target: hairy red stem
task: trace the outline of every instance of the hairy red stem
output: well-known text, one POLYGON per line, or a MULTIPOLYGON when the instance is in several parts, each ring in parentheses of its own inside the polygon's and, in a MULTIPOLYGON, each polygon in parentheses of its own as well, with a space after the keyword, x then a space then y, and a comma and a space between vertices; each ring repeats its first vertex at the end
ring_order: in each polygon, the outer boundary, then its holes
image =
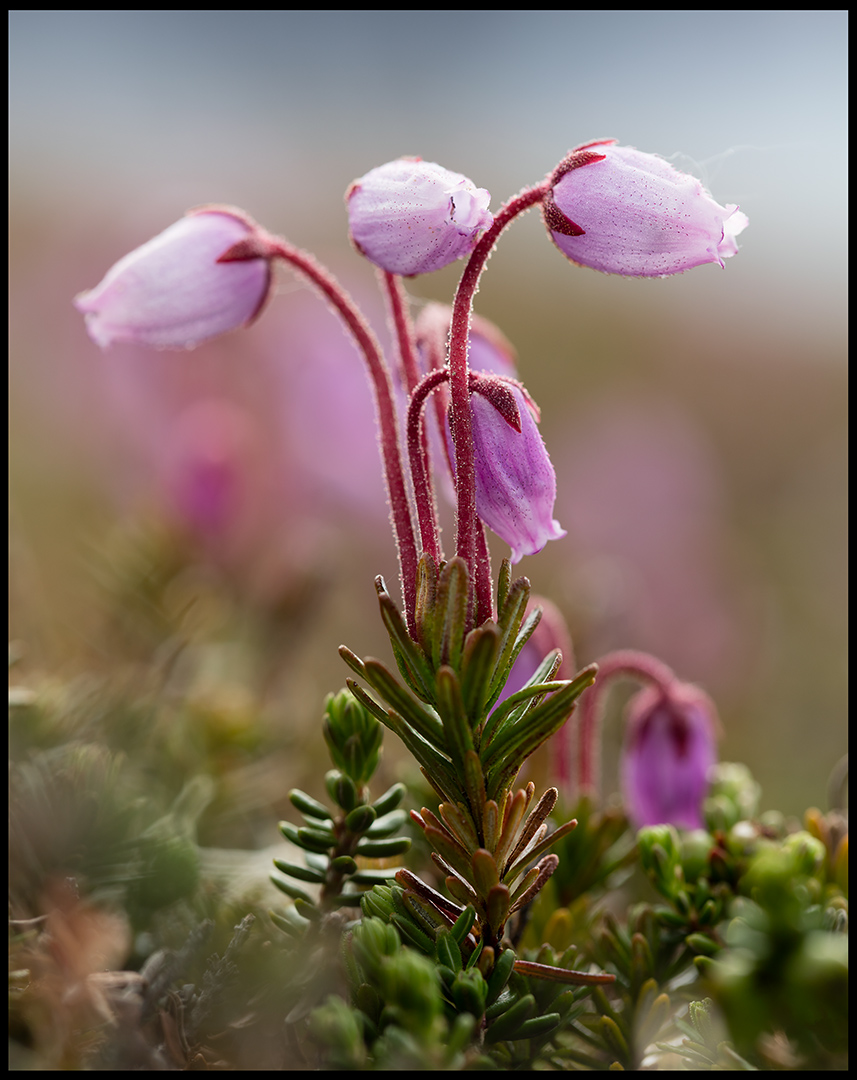
POLYGON ((602 712, 601 705, 610 680, 619 677, 632 678, 665 690, 676 681, 675 675, 667 665, 646 653, 632 650, 620 650, 598 659, 598 676, 594 684, 583 693, 580 702, 578 725, 577 796, 589 795, 597 799, 600 789, 600 748, 599 729, 602 712))
POLYGON ((550 188, 548 180, 511 198, 495 217, 492 225, 479 240, 471 255, 458 286, 454 302, 450 333, 449 360, 451 403, 450 423, 455 453, 457 502, 456 525, 456 553, 465 560, 478 598, 474 615, 474 622, 490 617, 492 611, 484 611, 485 597, 491 595, 490 564, 481 551, 478 537, 480 526, 475 507, 475 465, 468 381, 468 338, 473 301, 484 266, 500 233, 519 214, 542 201, 550 188))

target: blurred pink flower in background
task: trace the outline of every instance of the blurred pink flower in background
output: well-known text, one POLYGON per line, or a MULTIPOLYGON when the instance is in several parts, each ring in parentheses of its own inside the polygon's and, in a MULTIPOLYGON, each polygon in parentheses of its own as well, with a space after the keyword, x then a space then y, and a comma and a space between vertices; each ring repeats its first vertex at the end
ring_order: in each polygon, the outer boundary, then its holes
MULTIPOLYGON (((200 557, 219 566, 256 597, 274 596, 295 575, 314 569, 328 553, 356 538, 389 549, 388 513, 377 444, 374 404, 361 357, 328 308, 307 288, 295 288, 288 272, 282 274, 282 294, 273 299, 259 323, 202 345, 193 354, 159 351, 144 346, 117 342, 105 353, 92 342, 68 299, 124 246, 122 238, 104 236, 89 246, 82 266, 79 238, 72 234, 65 246, 57 235, 48 264, 34 263, 39 289, 22 274, 12 301, 28 333, 14 372, 15 422, 26 427, 39 454, 30 458, 27 497, 37 497, 40 483, 62 483, 70 498, 105 499, 122 518, 163 520, 185 537, 200 557), (46 295, 59 317, 48 322, 41 317, 38 297, 46 295)), ((358 298, 386 338, 380 298, 375 298, 369 282, 370 299, 358 298)), ((46 488, 40 502, 47 507, 58 503, 46 488)))
POLYGON ((201 542, 207 554, 232 565, 244 562, 249 570, 290 556, 309 564, 325 521, 344 517, 366 529, 386 529, 387 509, 381 474, 372 397, 359 354, 324 305, 303 292, 282 296, 251 335, 212 343, 191 358, 135 348, 117 349, 100 360, 109 406, 136 455, 140 483, 152 505, 201 542))
POLYGON ((711 769, 718 760, 716 743, 718 722, 713 703, 698 688, 676 681, 668 687, 647 687, 633 695, 626 710, 625 735, 621 766, 621 780, 625 809, 636 828, 660 824, 672 824, 681 829, 703 828, 702 805, 708 790, 711 769))
POLYGON ((175 419, 173 444, 167 454, 168 490, 175 513, 195 534, 215 540, 244 512, 244 477, 253 464, 247 460, 253 439, 252 418, 228 399, 212 397, 198 400, 189 406, 175 419))
MULTIPOLYGON (((316 513, 324 512, 334 517, 343 511, 365 522, 387 524, 388 514, 376 425, 374 399, 363 359, 333 314, 307 290, 287 296, 277 333, 269 332, 265 341, 275 364, 279 364, 280 387, 286 420, 284 435, 288 457, 316 513)), ((386 343, 379 298, 359 297, 360 308, 374 316, 380 340, 386 343)))
POLYGON ((558 482, 558 510, 569 535, 568 592, 571 603, 590 609, 588 652, 599 654, 620 644, 653 652, 693 680, 723 687, 747 671, 741 655, 749 645, 744 606, 738 602, 739 585, 731 562, 719 463, 700 426, 677 403, 649 393, 632 397, 625 393, 581 407, 563 442, 559 436, 552 437, 558 482))

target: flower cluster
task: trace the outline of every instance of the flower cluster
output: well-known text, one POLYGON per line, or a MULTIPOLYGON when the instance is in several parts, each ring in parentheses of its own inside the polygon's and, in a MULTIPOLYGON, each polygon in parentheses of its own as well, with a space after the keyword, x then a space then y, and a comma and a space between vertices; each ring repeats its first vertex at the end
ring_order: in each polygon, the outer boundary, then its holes
MULTIPOLYGON (((662 276, 732 256, 748 219, 733 205, 721 208, 697 181, 656 156, 601 139, 571 150, 543 182, 513 198, 494 215, 489 210, 490 194, 463 175, 418 158, 401 158, 371 170, 348 187, 346 201, 350 236, 357 250, 377 266, 399 340, 400 380, 411 396, 406 413, 400 411, 389 368, 366 320, 339 284, 309 255, 270 235, 241 210, 215 205, 198 208, 114 265, 97 287, 74 300, 94 340, 102 346, 126 342, 162 348, 190 348, 218 334, 254 321, 272 292, 272 262, 281 259, 310 281, 332 304, 361 349, 375 389, 383 463, 401 569, 405 627, 410 638, 419 644, 421 623, 432 614, 424 609, 424 559, 438 571, 448 560, 441 549, 433 478, 452 491, 456 504, 456 555, 466 575, 466 602, 458 615, 463 635, 503 612, 494 600, 484 526, 508 543, 513 564, 566 534, 553 514, 557 478, 538 429, 539 411, 518 378, 514 351, 498 329, 471 312, 479 277, 499 233, 522 211, 540 204, 550 239, 573 263, 627 276, 662 276), (398 276, 432 272, 464 257, 469 258, 451 309, 429 304, 412 327, 398 276), (433 398, 433 422, 426 424, 428 398, 433 398)), ((706 774, 715 757, 713 710, 702 692, 684 688, 671 676, 659 679, 642 664, 648 687, 630 703, 622 778, 628 806, 639 825, 668 821, 688 827, 698 825, 706 774)), ((617 665, 606 663, 597 688, 586 695, 578 772, 583 790, 595 787, 594 735, 595 702, 617 665)))
MULTIPOLYGON (((273 921, 289 935, 314 947, 328 933, 339 908, 360 906, 365 918, 342 945, 347 971, 366 1021, 360 1029, 331 1003, 314 1013, 313 1029, 321 1039, 339 1039, 339 1062, 357 1067, 365 1060, 364 1034, 380 1062, 422 1061, 420 1050, 446 1039, 448 1053, 426 1059, 443 1068, 472 1037, 479 1047, 546 1039, 568 1022, 576 989, 610 986, 616 973, 573 968, 574 952, 546 946, 531 960, 518 955, 514 926, 557 871, 559 842, 570 843, 577 820, 550 827, 560 791, 515 785, 524 762, 563 728, 580 702, 576 761, 558 753, 556 772, 567 796, 575 780, 584 808, 598 797, 598 703, 614 676, 633 677, 645 684, 628 709, 622 776, 626 813, 635 826, 698 827, 716 753, 717 719, 708 697, 644 654, 614 654, 575 673, 570 642, 558 608, 531 600, 527 578, 512 579, 511 566, 566 535, 555 515, 556 475, 539 430, 540 412, 519 376, 514 351, 498 329, 472 313, 480 277, 500 233, 522 212, 539 205, 550 239, 572 263, 626 276, 664 276, 732 256, 748 219, 734 206, 720 207, 696 180, 657 157, 604 140, 573 149, 544 180, 490 212, 490 194, 462 175, 418 158, 402 158, 374 168, 349 186, 345 198, 351 242, 375 266, 396 338, 394 371, 362 312, 336 279, 309 254, 263 229, 241 210, 216 205, 197 209, 117 263, 95 289, 75 299, 94 341, 186 349, 257 319, 272 292, 272 263, 283 262, 320 292, 356 343, 373 386, 383 470, 400 570, 401 606, 380 576, 374 581, 396 668, 340 648, 352 674, 346 689, 326 702, 324 733, 336 768, 326 776, 333 809, 296 790, 290 797, 306 825, 280 824, 284 837, 307 854, 307 867, 276 860, 281 874, 320 888, 317 897, 281 878, 277 886, 295 903, 273 921), (418 763, 436 801, 410 814, 448 891, 442 894, 406 867, 372 870, 357 860, 404 855, 411 841, 392 835, 406 822, 401 784, 373 801, 368 786, 378 761, 383 725, 395 732, 418 763), (437 270, 466 259, 452 306, 428 305, 413 323, 401 278, 437 270), (435 487, 450 490, 456 507, 453 550, 442 548, 435 487), (486 528, 508 545, 495 587, 486 528), (406 1042, 392 1045, 380 1031, 399 1026, 406 1042), (447 1004, 459 1012, 448 1024, 447 1004)), ((194 513, 216 525, 229 510, 229 479, 215 452, 195 488, 194 513)), ((660 998, 640 993, 648 1023, 658 1016, 660 998)), ((209 415, 201 434, 209 445, 209 415)))
MULTIPOLYGON (((473 294, 485 260, 500 231, 522 210, 540 203, 551 240, 569 259, 582 265, 622 275, 666 275, 733 255, 747 219, 735 206, 720 207, 693 177, 681 174, 663 159, 603 139, 572 150, 543 183, 510 201, 495 217, 489 210, 490 194, 466 177, 420 158, 403 158, 375 168, 349 186, 346 197, 350 234, 355 247, 383 272, 399 334, 404 380, 417 403, 442 390, 449 403, 448 427, 458 510, 456 550, 471 571, 480 616, 489 614, 482 523, 510 544, 513 563, 566 534, 552 515, 557 483, 537 427, 538 414, 523 387, 510 379, 507 360, 488 338, 480 364, 495 377, 471 379, 467 352, 480 337, 470 332, 473 294), (396 276, 432 272, 469 255, 448 328, 449 350, 435 340, 423 386, 396 276)), ((100 285, 75 299, 93 339, 103 347, 122 341, 162 348, 188 348, 257 318, 272 292, 272 260, 284 259, 332 299, 363 350, 376 389, 386 478, 393 512, 408 620, 413 623, 413 575, 421 548, 439 556, 430 474, 420 458, 424 441, 419 407, 406 419, 396 415, 384 360, 361 315, 343 292, 311 258, 270 235, 242 211, 227 206, 200 207, 112 266, 100 285), (412 447, 410 493, 406 465, 396 460, 397 426, 414 424, 405 434, 412 447)))

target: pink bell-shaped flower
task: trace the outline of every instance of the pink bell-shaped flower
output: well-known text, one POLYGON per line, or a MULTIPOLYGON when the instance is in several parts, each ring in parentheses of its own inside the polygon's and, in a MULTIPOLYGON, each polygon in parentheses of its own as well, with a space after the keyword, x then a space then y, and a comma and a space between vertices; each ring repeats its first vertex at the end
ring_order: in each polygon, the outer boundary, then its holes
POLYGON ((402 158, 375 168, 351 184, 346 194, 351 239, 360 252, 379 267, 391 273, 410 276, 440 269, 471 252, 483 231, 492 225, 493 217, 488 210, 491 194, 462 175, 418 158, 402 158))
POLYGON ((476 472, 476 508, 479 519, 512 547, 511 562, 516 564, 523 556, 540 552, 549 540, 560 538, 566 534, 552 515, 556 494, 556 476, 527 399, 519 385, 509 380, 493 377, 480 380, 484 389, 480 392, 478 382, 470 396, 476 472), (491 394, 489 384, 499 384, 500 392, 491 394), (501 414, 497 405, 505 405, 504 398, 512 400, 501 414), (508 417, 517 411, 517 424, 513 426, 508 417), (491 402, 492 395, 499 404, 491 402))
POLYGON ((554 171, 551 189, 543 204, 545 222, 553 242, 570 260, 593 269, 629 276, 665 276, 710 262, 724 266, 724 259, 737 253, 736 237, 749 223, 735 204, 720 206, 696 178, 679 171, 663 158, 606 140, 576 148, 554 171))
POLYGON ((264 232, 242 211, 215 206, 196 209, 115 264, 95 288, 78 296, 73 303, 84 314, 89 335, 102 348, 118 342, 176 349, 192 348, 211 337, 254 321, 264 305, 273 286, 269 258, 264 254, 264 232), (255 257, 240 252, 257 249, 255 257))
POLYGON ((707 791, 710 769, 717 762, 716 742, 717 722, 714 706, 705 694, 696 687, 676 681, 667 687, 646 687, 633 697, 628 706, 621 766, 621 778, 626 812, 637 828, 659 824, 671 824, 679 828, 692 829, 703 827, 702 806, 707 791))

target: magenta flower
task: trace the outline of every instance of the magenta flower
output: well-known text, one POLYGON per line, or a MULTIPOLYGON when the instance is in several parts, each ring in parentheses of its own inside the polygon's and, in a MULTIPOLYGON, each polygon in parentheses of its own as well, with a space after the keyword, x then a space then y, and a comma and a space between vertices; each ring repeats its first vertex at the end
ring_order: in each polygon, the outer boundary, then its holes
POLYGON ((665 276, 710 262, 720 263, 737 252, 736 236, 748 225, 748 219, 734 204, 719 206, 696 178, 678 171, 665 159, 627 147, 616 146, 609 140, 580 147, 570 153, 553 173, 551 190, 544 202, 544 219, 554 244, 573 262, 598 270, 630 276, 665 276))
POLYGON ((621 767, 622 788, 626 810, 636 828, 664 823, 688 829, 703 828, 702 804, 707 792, 709 772, 717 760, 715 739, 717 723, 713 705, 703 692, 690 685, 675 682, 668 687, 647 687, 633 697, 628 707, 621 767))
POLYGON ((410 276, 440 269, 471 252, 483 231, 492 224, 493 218, 488 209, 491 194, 462 175, 418 158, 402 158, 376 168, 352 183, 346 194, 351 239, 360 252, 379 267, 391 273, 410 276))
POLYGON ((84 314, 89 335, 101 347, 120 342, 175 349, 192 348, 211 337, 254 321, 264 305, 273 286, 269 258, 239 256, 233 261, 218 261, 238 244, 245 245, 263 235, 258 226, 242 212, 225 207, 205 207, 193 211, 148 242, 122 258, 109 270, 99 285, 75 298, 75 306, 84 314))
POLYGON ((482 391, 471 394, 472 424, 476 470, 476 508, 479 518, 512 548, 511 562, 516 564, 522 557, 540 552, 549 540, 560 538, 566 534, 552 515, 556 494, 556 477, 528 401, 517 383, 495 377, 482 379, 473 387, 482 391), (515 415, 519 430, 505 417, 515 415), (495 394, 490 391, 498 385, 506 390, 495 394), (493 403, 486 394, 486 390, 497 403, 493 403), (497 406, 505 406, 502 414, 497 406))

